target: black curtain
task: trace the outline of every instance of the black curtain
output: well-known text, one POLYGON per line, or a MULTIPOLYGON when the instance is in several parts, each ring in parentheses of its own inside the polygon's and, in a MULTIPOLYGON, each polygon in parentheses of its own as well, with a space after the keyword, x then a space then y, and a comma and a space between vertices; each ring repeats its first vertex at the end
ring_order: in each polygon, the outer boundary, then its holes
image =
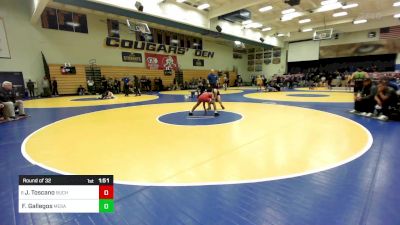
POLYGON ((386 54, 384 55, 358 56, 354 57, 331 58, 327 59, 322 59, 314 61, 292 62, 288 62, 288 72, 293 73, 305 73, 311 70, 316 70, 323 73, 332 73, 336 71, 343 72, 347 71, 350 72, 354 72, 358 66, 368 72, 372 72, 374 66, 378 72, 386 72, 395 70, 395 66, 396 54, 386 54))

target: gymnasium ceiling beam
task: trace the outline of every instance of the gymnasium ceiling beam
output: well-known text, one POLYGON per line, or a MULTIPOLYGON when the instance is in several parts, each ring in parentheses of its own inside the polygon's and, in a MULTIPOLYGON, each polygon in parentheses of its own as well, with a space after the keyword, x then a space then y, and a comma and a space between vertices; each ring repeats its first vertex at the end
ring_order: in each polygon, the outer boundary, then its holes
POLYGON ((228 1, 222 5, 216 8, 212 9, 209 13, 209 19, 211 19, 225 14, 256 5, 263 3, 267 3, 270 1, 266 0, 255 0, 251 1, 235 0, 230 0, 232 1, 228 1))

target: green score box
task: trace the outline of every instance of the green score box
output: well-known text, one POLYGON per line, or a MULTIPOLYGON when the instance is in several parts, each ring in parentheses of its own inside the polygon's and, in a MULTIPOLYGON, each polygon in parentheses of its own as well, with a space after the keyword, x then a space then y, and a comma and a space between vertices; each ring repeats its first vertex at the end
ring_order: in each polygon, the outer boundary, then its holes
POLYGON ((102 213, 113 213, 114 211, 114 200, 106 199, 99 199, 99 212, 102 213))

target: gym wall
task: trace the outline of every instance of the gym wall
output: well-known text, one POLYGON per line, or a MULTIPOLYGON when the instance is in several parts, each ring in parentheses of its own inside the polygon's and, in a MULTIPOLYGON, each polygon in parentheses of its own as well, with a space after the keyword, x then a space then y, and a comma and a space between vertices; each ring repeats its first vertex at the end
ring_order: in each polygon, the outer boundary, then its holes
MULTIPOLYGON (((88 27, 89 33, 87 34, 45 29, 41 27, 40 21, 36 24, 30 24, 31 7, 28 0, 0 0, 0 16, 4 18, 9 46, 11 54, 11 59, 0 59, 0 70, 5 71, 19 71, 23 72, 25 80, 31 79, 34 81, 40 81, 44 74, 42 59, 40 52, 44 53, 48 64, 62 64, 69 61, 72 65, 87 65, 91 59, 96 59, 98 65, 109 66, 123 66, 145 68, 145 63, 122 62, 121 52, 125 50, 105 46, 105 39, 107 35, 107 25, 104 21, 108 18, 91 14, 87 14, 88 27)), ((191 50, 183 56, 177 55, 179 63, 183 69, 198 70, 207 70, 211 69, 232 71, 234 65, 238 69, 239 74, 247 75, 247 64, 246 57, 239 59, 233 59, 233 51, 232 47, 211 42, 203 39, 203 50, 214 51, 214 58, 194 57, 194 50, 191 50), (193 67, 193 58, 201 58, 205 60, 204 67, 193 67)), ((134 35, 124 32, 120 37, 130 40, 135 40, 134 35)), ((130 51, 141 53, 144 59, 144 51, 130 51)))

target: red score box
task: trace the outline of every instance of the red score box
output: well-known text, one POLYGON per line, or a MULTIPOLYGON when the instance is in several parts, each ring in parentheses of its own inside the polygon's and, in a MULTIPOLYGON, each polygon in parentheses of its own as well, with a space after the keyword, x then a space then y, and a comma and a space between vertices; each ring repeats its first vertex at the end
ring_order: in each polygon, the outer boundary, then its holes
POLYGON ((114 192, 113 185, 100 185, 99 188, 99 199, 113 199, 114 195, 114 192))

